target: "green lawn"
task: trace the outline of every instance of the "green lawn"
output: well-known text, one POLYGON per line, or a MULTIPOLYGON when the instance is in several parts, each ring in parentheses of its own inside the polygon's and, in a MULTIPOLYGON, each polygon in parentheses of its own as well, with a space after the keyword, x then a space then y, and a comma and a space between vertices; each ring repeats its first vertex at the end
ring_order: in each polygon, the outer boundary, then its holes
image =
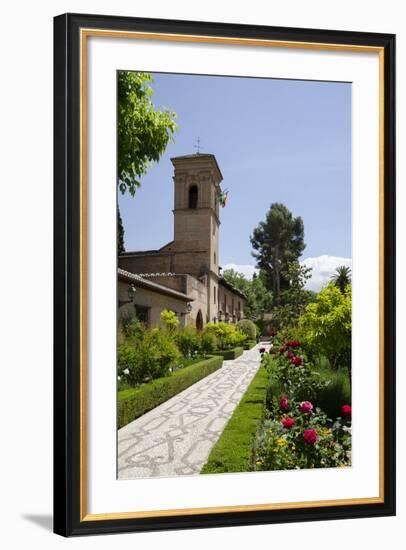
POLYGON ((210 454, 207 462, 203 468, 201 474, 232 472, 243 472, 252 470, 253 448, 257 431, 262 421, 265 409, 265 402, 269 377, 265 368, 261 366, 226 426, 222 434, 210 454))

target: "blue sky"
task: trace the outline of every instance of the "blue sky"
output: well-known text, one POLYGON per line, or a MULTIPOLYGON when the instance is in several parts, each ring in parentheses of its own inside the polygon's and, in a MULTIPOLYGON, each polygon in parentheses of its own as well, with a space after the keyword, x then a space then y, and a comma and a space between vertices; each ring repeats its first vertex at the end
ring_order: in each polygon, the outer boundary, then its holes
POLYGON ((345 83, 186 75, 154 74, 154 102, 157 108, 168 107, 176 112, 179 129, 175 136, 175 143, 169 145, 160 162, 151 167, 135 197, 128 195, 118 197, 125 230, 126 250, 156 249, 173 238, 173 170, 170 157, 194 153, 197 136, 201 141, 201 152, 215 154, 224 178, 221 186, 229 190, 228 204, 221 212, 220 263, 223 267, 235 266, 248 274, 252 272, 255 261, 251 254, 250 235, 273 202, 281 202, 304 220, 306 248, 301 259, 313 267, 315 276, 309 287, 317 289, 339 264, 351 264, 351 84, 345 83), (321 275, 321 283, 315 281, 321 275))

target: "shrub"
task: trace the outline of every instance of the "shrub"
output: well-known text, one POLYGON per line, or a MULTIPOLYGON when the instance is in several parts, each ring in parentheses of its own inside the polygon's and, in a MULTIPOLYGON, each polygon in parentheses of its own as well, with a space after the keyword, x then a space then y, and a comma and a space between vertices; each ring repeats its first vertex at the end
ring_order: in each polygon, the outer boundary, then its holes
POLYGON ((141 371, 141 367, 138 363, 138 356, 134 345, 128 341, 124 341, 123 343, 119 343, 117 350, 118 371, 118 375, 124 382, 124 380, 131 384, 136 384, 141 382, 147 373, 141 371))
POLYGON ((226 350, 222 350, 214 352, 213 353, 213 354, 222 356, 225 360, 233 360, 237 358, 242 354, 244 350, 243 347, 237 347, 235 348, 226 350))
POLYGON ((169 332, 173 332, 178 326, 179 324, 179 320, 175 312, 171 310, 169 310, 163 309, 160 316, 163 322, 165 327, 169 332))
POLYGON ((234 324, 222 322, 217 323, 209 323, 206 325, 205 332, 207 333, 214 334, 217 340, 218 345, 219 349, 227 349, 231 348, 240 344, 246 340, 245 334, 240 331, 234 324))
POLYGON ((287 340, 273 355, 264 354, 262 364, 269 371, 270 379, 267 395, 267 406, 270 414, 262 427, 257 443, 256 470, 279 470, 283 469, 346 466, 351 464, 351 400, 349 379, 346 371, 316 370, 302 350, 302 344, 298 339, 287 340))
POLYGON ((164 330, 157 328, 150 330, 143 328, 138 335, 126 340, 118 345, 118 372, 119 376, 127 375, 126 381, 134 385, 139 384, 150 378, 157 378, 166 374, 176 365, 181 356, 178 349, 169 334, 164 330))
POLYGON ((274 408, 277 412, 265 421, 259 434, 257 442, 255 466, 257 470, 274 470, 347 466, 351 465, 351 420, 339 418, 333 423, 322 410, 307 401, 301 402, 274 398, 274 408))
POLYGON ((317 391, 314 400, 315 404, 319 407, 331 418, 335 418, 340 415, 340 409, 343 404, 351 404, 351 387, 348 373, 344 368, 337 371, 321 374, 322 378, 328 381, 328 385, 321 388, 317 391))
POLYGON ((131 338, 139 336, 142 332, 144 325, 135 317, 127 318, 123 320, 121 327, 121 331, 124 338, 131 338))
POLYGON ((217 442, 210 454, 206 463, 201 472, 203 474, 226 472, 245 472, 253 469, 253 448, 256 435, 264 415, 264 403, 267 389, 268 377, 266 370, 260 367, 217 442))
POLYGON ((336 370, 340 365, 351 369, 351 285, 347 286, 343 294, 338 287, 331 283, 320 291, 315 302, 308 305, 304 313, 299 320, 299 325, 304 331, 304 338, 307 344, 313 351, 313 353, 325 355, 328 359, 332 367, 336 370))
POLYGON ((209 332, 203 332, 201 336, 200 345, 202 353, 207 354, 213 353, 217 348, 217 341, 215 335, 209 332))
POLYGON ((118 393, 118 428, 120 428, 154 408, 220 368, 223 362, 222 357, 211 357, 177 371, 169 376, 163 377, 152 381, 138 388, 132 388, 118 393))
POLYGON ((293 399, 314 399, 320 389, 327 385, 328 381, 323 379, 306 357, 301 348, 301 343, 295 339, 287 342, 278 349, 276 354, 264 354, 263 359, 263 363, 266 367, 270 375, 271 385, 282 388, 284 394, 293 399))
POLYGON ((237 327, 241 332, 245 334, 248 340, 255 340, 256 338, 256 327, 254 323, 251 320, 247 319, 242 319, 237 323, 237 327))
POLYGON ((199 336, 196 330, 192 327, 185 327, 176 334, 176 343, 179 349, 184 357, 190 357, 196 351, 198 351, 200 343, 199 340, 199 336))

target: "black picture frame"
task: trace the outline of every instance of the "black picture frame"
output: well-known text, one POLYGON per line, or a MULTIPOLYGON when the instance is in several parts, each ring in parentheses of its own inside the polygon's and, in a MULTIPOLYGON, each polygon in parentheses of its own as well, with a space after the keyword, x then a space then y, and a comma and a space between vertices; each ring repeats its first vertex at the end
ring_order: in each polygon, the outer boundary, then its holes
POLYGON ((64 14, 54 18, 54 481, 54 532, 64 536, 172 529, 197 528, 385 516, 395 515, 395 246, 395 35, 389 34, 273 27, 231 24, 74 14, 64 14), (227 37, 344 45, 348 44, 381 48, 384 56, 384 127, 383 131, 384 165, 384 240, 383 244, 384 272, 383 307, 384 323, 383 341, 384 351, 384 445, 383 500, 377 503, 307 507, 303 508, 190 514, 163 517, 87 520, 81 516, 81 433, 80 410, 81 381, 80 372, 81 353, 80 340, 80 169, 80 32, 81 28, 227 37))

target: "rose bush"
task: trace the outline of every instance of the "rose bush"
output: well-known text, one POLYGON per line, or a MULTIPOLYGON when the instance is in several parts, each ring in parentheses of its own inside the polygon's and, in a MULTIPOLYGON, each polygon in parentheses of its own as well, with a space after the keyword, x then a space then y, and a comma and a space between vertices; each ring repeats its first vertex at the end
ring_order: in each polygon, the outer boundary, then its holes
POLYGON ((342 414, 333 421, 313 401, 318 392, 330 382, 321 379, 318 373, 303 351, 299 340, 289 340, 279 346, 279 354, 274 355, 264 354, 262 360, 268 371, 272 383, 270 387, 280 389, 268 397, 266 418, 257 437, 255 452, 255 470, 272 470, 347 466, 351 465, 351 405, 343 403, 338 411, 342 414))
POLYGON ((289 415, 280 410, 277 414, 268 416, 263 425, 258 436, 256 446, 256 470, 276 470, 351 466, 351 428, 348 421, 338 418, 333 423, 318 407, 307 414, 300 411, 301 402, 289 401, 289 415))

